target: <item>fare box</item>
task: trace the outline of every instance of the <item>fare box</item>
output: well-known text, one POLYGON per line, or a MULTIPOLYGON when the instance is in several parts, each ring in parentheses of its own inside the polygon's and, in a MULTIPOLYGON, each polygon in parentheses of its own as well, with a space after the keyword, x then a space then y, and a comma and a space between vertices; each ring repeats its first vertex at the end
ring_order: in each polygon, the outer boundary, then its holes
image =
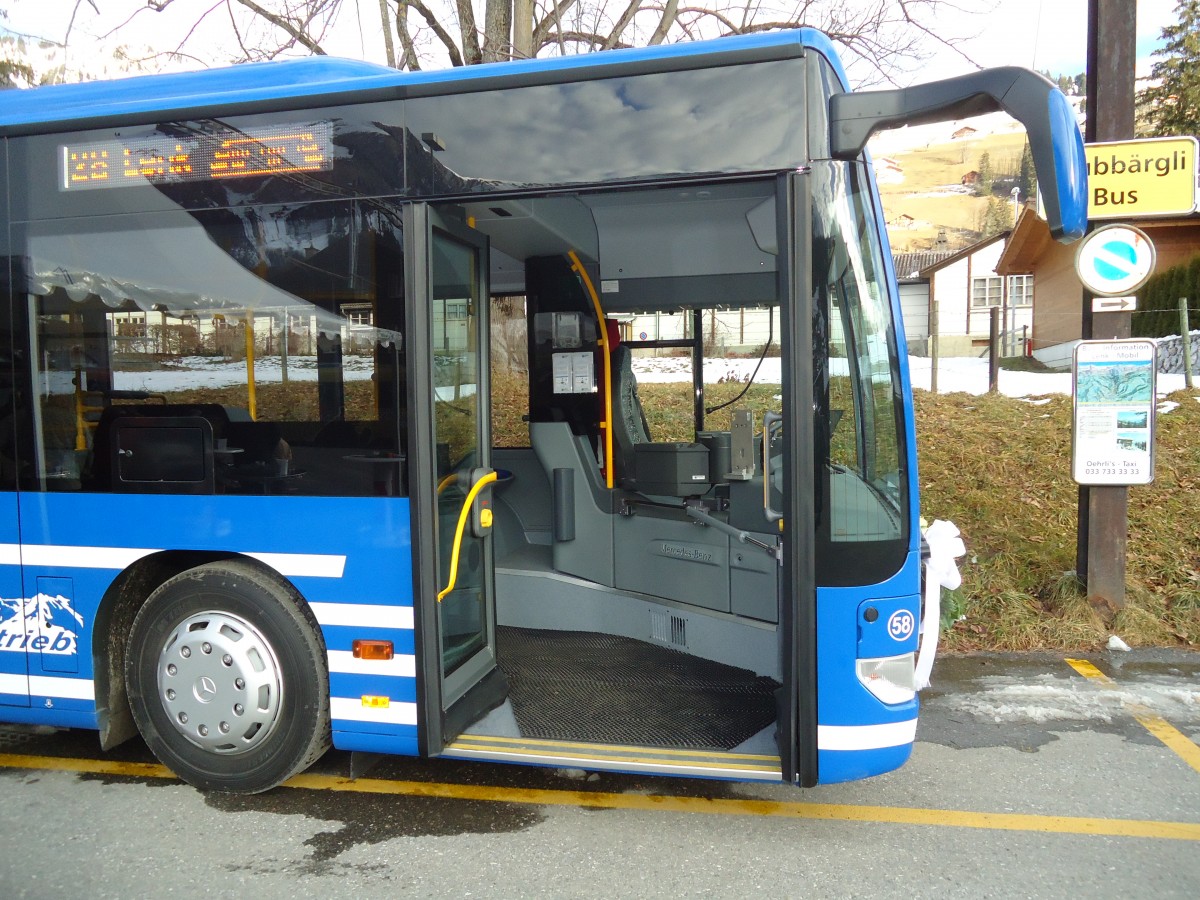
POLYGON ((1084 341, 1076 347, 1073 368, 1073 408, 1072 475, 1077 484, 1095 486, 1125 486, 1150 483, 1153 479, 1156 399, 1156 345, 1145 340, 1084 341))

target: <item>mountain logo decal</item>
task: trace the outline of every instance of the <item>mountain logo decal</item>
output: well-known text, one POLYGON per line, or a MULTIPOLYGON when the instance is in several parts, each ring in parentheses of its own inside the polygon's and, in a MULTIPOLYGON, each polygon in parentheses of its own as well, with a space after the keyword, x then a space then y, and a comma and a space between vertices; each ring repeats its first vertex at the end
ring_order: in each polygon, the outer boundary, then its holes
POLYGON ((83 617, 73 609, 69 599, 60 595, 54 596, 41 593, 32 598, 0 598, 0 652, 37 652, 55 654, 72 654, 76 652, 78 637, 84 627, 83 617))

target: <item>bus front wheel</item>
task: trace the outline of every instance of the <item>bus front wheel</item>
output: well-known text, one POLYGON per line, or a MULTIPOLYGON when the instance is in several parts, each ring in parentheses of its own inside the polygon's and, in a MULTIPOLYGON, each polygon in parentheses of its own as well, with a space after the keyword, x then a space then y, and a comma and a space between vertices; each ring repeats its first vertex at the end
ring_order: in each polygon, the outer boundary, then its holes
POLYGON ((185 781, 201 789, 237 793, 257 793, 274 787, 315 762, 330 745, 329 689, 324 647, 318 627, 297 593, 245 561, 229 560, 200 566, 177 575, 154 591, 135 617, 130 634, 126 668, 126 683, 133 716, 146 743, 159 760, 185 781))

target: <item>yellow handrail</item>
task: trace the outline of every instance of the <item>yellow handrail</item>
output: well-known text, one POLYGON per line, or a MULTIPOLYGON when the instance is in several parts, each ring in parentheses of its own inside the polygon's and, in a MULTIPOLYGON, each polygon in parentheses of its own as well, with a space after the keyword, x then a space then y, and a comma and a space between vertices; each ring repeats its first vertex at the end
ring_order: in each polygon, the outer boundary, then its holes
POLYGON ((603 352, 604 388, 604 418, 601 425, 604 431, 605 468, 606 486, 611 489, 614 485, 612 410, 612 398, 611 357, 607 329, 600 299, 586 270, 575 251, 567 252, 572 262, 572 268, 579 276, 592 301, 598 321, 599 337, 599 344, 603 352))
POLYGON ((253 309, 247 309, 244 321, 246 365, 246 371, 248 390, 248 410, 251 420, 257 420, 257 403, 255 373, 254 322, 254 313, 253 309))
POLYGON ((436 600, 440 603, 445 595, 451 591, 456 583, 462 537, 470 507, 478 493, 488 484, 496 481, 498 476, 496 472, 492 471, 478 480, 468 492, 459 516, 455 532, 450 563, 449 581, 446 587, 438 593, 436 600))
POLYGON ((74 367, 74 391, 76 426, 76 451, 84 451, 88 450, 87 436, 89 431, 97 427, 98 421, 89 421, 87 417, 89 413, 103 413, 104 405, 94 406, 90 405, 85 401, 86 393, 82 387, 84 380, 82 367, 74 367))

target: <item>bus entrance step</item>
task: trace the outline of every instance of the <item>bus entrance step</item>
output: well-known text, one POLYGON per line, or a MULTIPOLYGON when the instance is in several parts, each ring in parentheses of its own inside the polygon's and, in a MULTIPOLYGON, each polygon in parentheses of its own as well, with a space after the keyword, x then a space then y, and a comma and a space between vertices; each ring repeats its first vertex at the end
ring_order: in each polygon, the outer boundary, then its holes
POLYGON ((776 719, 775 692, 781 685, 752 671, 696 657, 681 651, 630 638, 587 632, 498 627, 497 632, 498 663, 509 682, 513 709, 522 737, 659 747, 729 750, 766 728, 776 719))

